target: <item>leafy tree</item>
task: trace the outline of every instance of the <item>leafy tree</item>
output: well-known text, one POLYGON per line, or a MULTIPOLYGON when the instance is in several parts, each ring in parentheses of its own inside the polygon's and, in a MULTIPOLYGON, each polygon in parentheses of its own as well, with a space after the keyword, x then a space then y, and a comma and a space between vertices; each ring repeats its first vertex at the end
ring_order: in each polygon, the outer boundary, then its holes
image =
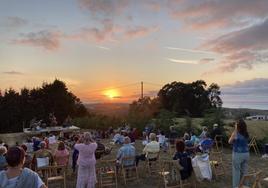
POLYGON ((216 108, 221 107, 222 102, 220 98, 220 92, 218 84, 211 84, 208 89, 205 81, 201 80, 196 81, 191 83, 173 82, 164 86, 158 93, 158 97, 159 101, 163 108, 170 111, 176 112, 178 115, 196 117, 200 117, 204 115, 205 111, 211 108, 216 108))
POLYGON ((129 107, 129 111, 128 115, 127 120, 131 125, 136 127, 141 130, 147 124, 159 111, 159 103, 157 99, 152 99, 149 97, 145 97, 132 102, 129 107))
POLYGON ((56 79, 52 84, 45 83, 39 88, 28 89, 26 88, 21 89, 20 93, 19 93, 12 89, 6 90, 5 93, 0 95, 0 132, 18 132, 22 131, 23 125, 27 126, 32 118, 42 119, 47 121, 48 115, 49 113, 53 112, 57 118, 59 124, 61 124, 65 118, 69 115, 73 117, 79 117, 84 116, 88 114, 87 110, 78 98, 73 94, 69 92, 64 82, 56 79))

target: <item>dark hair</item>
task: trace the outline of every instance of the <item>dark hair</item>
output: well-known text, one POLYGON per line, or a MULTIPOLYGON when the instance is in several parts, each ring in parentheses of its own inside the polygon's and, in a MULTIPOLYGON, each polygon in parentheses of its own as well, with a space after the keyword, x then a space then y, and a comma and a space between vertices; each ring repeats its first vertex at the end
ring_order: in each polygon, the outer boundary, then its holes
POLYGON ((183 140, 176 140, 176 148, 177 152, 184 152, 185 148, 185 144, 183 140))
POLYGON ((237 132, 247 138, 249 138, 249 135, 247 130, 247 126, 244 120, 242 119, 240 119, 236 121, 237 127, 237 132))
POLYGON ((58 150, 65 150, 65 146, 64 142, 60 141, 58 145, 58 150))
POLYGON ((19 164, 23 163, 23 161, 25 157, 25 152, 21 147, 15 146, 10 148, 9 148, 6 155, 6 160, 9 166, 13 167, 17 167, 19 164))
POLYGON ((26 153, 27 150, 27 146, 24 144, 22 144, 21 147, 26 153))

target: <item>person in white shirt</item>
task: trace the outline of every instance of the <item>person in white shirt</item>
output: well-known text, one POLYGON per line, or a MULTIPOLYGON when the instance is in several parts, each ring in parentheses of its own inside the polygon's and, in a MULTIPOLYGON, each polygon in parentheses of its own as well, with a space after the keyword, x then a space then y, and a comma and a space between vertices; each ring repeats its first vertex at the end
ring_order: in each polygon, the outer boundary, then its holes
POLYGON ((154 133, 150 133, 149 137, 150 141, 144 148, 143 150, 143 154, 138 156, 136 156, 136 165, 138 165, 139 161, 140 160, 146 161, 144 160, 148 159, 152 161, 158 160, 157 159, 157 158, 159 154, 160 149, 160 145, 159 142, 156 141, 156 134, 154 133))

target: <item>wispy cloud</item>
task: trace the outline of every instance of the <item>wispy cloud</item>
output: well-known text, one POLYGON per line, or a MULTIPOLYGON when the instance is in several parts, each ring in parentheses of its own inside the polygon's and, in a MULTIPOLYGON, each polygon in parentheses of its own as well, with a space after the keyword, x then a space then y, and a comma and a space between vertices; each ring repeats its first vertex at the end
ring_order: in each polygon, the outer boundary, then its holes
POLYGON ((197 61, 187 60, 178 59, 170 58, 166 58, 167 60, 174 63, 185 64, 192 64, 196 65, 199 63, 197 61))
POLYGON ((102 50, 109 50, 107 51, 112 50, 110 48, 103 46, 95 46, 98 48, 102 50))
POLYGON ((174 63, 187 64, 194 64, 192 65, 205 64, 210 63, 214 61, 214 58, 203 58, 199 60, 186 60, 178 59, 170 58, 166 58, 167 60, 174 63))
POLYGON ((63 34, 61 32, 57 31, 41 30, 43 31, 36 32, 32 32, 25 34, 21 34, 21 37, 12 41, 13 44, 26 45, 37 47, 39 47, 47 50, 52 51, 59 49, 60 45, 60 40, 63 36, 63 34))
POLYGON ((16 28, 24 26, 28 24, 28 21, 27 20, 20 17, 14 16, 10 16, 9 18, 8 16, 4 25, 9 28, 16 28))
POLYGON ((206 51, 193 49, 182 48, 172 47, 166 46, 168 47, 163 47, 169 50, 176 50, 186 52, 193 53, 197 53, 212 54, 216 54, 213 52, 206 51))
POLYGON ((252 69, 255 64, 266 63, 268 59, 268 51, 267 53, 268 45, 268 40, 267 36, 268 30, 268 18, 264 22, 239 30, 232 32, 228 33, 217 38, 215 40, 207 41, 202 47, 215 52, 216 53, 223 55, 223 60, 220 61, 219 66, 216 70, 211 70, 210 73, 227 72, 231 72, 239 68, 252 69))
POLYGON ((2 72, 3 74, 14 75, 24 75, 24 73, 23 72, 15 71, 6 71, 2 72))
POLYGON ((169 6, 169 13, 173 18, 183 20, 186 26, 197 29, 221 28, 230 27, 241 27, 249 25, 253 22, 251 21, 256 19, 262 19, 268 16, 267 8, 268 6, 268 1, 264 0, 220 0, 222 1, 216 0, 198 0, 200 1, 192 0, 185 1, 179 1, 177 5, 169 6))

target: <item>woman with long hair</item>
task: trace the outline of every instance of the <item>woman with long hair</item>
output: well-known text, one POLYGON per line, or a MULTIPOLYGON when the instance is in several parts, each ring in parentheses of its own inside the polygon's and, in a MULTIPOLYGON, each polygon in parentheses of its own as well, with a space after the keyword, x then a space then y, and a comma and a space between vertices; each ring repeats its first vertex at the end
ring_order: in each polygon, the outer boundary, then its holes
POLYGON ((83 143, 79 143, 75 144, 74 148, 78 150, 79 153, 78 158, 77 165, 78 163, 78 168, 77 183, 76 188, 95 188, 96 180, 96 172, 95 168, 96 162, 95 155, 95 151, 97 147, 97 143, 92 139, 91 133, 87 132, 85 132, 82 138, 83 138, 83 143))
POLYGON ((247 129, 247 126, 244 120, 240 119, 236 122, 235 127, 235 129, 229 139, 229 144, 233 144, 232 164, 232 170, 233 178, 232 185, 233 183, 233 188, 235 188, 239 186, 240 180, 243 176, 247 174, 248 170, 249 152, 248 144, 249 136, 247 129))

